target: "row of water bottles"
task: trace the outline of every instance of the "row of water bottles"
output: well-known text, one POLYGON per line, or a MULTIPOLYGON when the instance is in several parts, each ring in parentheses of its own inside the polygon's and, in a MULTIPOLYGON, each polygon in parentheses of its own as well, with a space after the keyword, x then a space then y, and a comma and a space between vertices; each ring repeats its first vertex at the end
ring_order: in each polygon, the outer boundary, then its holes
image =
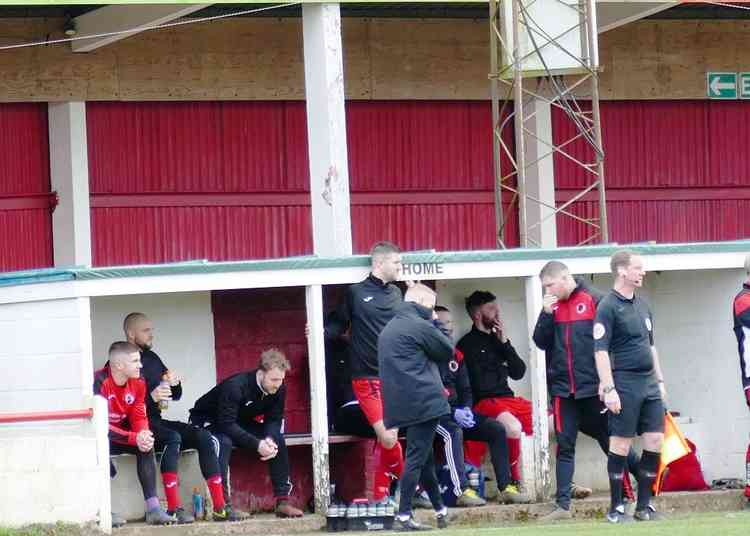
POLYGON ((344 503, 337 502, 333 503, 329 506, 327 516, 334 518, 349 518, 372 517, 391 517, 395 515, 394 505, 390 502, 381 502, 377 503, 369 502, 354 501, 348 505, 344 503))

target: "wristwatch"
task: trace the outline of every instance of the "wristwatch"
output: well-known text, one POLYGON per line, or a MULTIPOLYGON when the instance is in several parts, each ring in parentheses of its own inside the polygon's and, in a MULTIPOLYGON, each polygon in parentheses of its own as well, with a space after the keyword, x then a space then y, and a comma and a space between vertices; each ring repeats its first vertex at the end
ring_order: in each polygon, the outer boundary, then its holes
POLYGON ((612 391, 615 390, 615 386, 614 385, 610 385, 603 388, 603 393, 606 394, 607 394, 612 391))

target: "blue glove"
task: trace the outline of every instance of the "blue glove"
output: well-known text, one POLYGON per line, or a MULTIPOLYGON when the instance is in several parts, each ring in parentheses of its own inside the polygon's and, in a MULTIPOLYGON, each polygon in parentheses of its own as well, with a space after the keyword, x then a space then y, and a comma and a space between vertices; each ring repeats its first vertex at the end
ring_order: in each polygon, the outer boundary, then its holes
POLYGON ((454 419, 458 425, 462 428, 472 428, 475 424, 474 417, 473 413, 471 409, 467 407, 459 408, 454 410, 454 419))

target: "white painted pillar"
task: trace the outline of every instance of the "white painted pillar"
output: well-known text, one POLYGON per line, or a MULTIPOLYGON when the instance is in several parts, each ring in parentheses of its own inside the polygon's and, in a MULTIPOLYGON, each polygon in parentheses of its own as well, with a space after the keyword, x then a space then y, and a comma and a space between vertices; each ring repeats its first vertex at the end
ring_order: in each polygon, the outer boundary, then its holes
POLYGON ((326 513, 330 500, 329 455, 329 445, 327 411, 327 404, 324 337, 324 321, 322 291, 321 285, 306 286, 306 300, 307 320, 309 329, 308 344, 308 355, 310 374, 311 416, 312 447, 314 480, 315 511, 322 514, 326 513))
POLYGON ((352 248, 348 163, 344 99, 345 101, 340 11, 338 4, 306 4, 302 6, 303 17, 305 86, 307 113, 308 144, 314 253, 323 256, 351 256, 352 248))
POLYGON ((526 192, 530 199, 527 205, 527 224, 529 228, 528 235, 531 245, 544 248, 553 248, 557 247, 556 228, 556 221, 554 215, 540 224, 541 220, 554 212, 555 200, 554 167, 552 152, 552 133, 551 104, 538 98, 534 98, 524 105, 525 116, 530 118, 525 121, 525 127, 531 132, 525 134, 526 164, 526 192), (542 201, 546 206, 532 199, 542 201))
MULTIPOLYGON (((542 289, 540 280, 536 275, 525 278, 525 297, 529 344, 529 362, 531 374, 530 378, 532 391, 534 460, 533 461, 533 488, 527 491, 534 495, 537 501, 545 501, 549 495, 550 489, 550 459, 547 385, 546 376, 545 353, 537 348, 533 341, 532 336, 538 315, 542 308, 542 289)), ((530 459, 523 464, 529 466, 530 459)))
POLYGON ((85 102, 67 102, 65 103, 49 103, 48 109, 51 185, 53 191, 57 191, 59 203, 53 213, 52 224, 54 265, 58 267, 67 266, 91 266, 91 238, 88 163, 85 102))

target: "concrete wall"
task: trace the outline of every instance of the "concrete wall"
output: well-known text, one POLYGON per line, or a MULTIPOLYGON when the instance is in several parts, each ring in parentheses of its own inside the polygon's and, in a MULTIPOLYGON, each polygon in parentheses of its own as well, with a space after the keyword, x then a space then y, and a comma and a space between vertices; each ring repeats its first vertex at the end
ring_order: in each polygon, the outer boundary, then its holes
POLYGON ((115 340, 123 340, 122 321, 128 313, 136 311, 144 313, 154 321, 154 350, 162 359, 166 366, 181 375, 183 386, 183 396, 180 401, 172 402, 165 414, 168 419, 187 420, 189 410, 197 399, 216 384, 216 365, 214 345, 214 328, 210 292, 195 292, 174 294, 102 297, 92 298, 92 312, 91 316, 94 363, 97 369, 105 364, 108 346, 115 340))
MULTIPOLYGON (((732 331, 731 302, 743 279, 742 270, 703 270, 648 273, 642 294, 652 303, 656 339, 669 395, 668 408, 681 414, 676 420, 684 434, 696 444, 707 483, 718 477, 744 478, 744 460, 750 429, 750 416, 743 398, 735 339, 732 331)), ((454 312, 457 338, 471 328, 463 307, 463 298, 476 289, 489 290, 497 295, 511 339, 522 358, 528 363, 528 349, 523 296, 523 281, 519 279, 490 280, 438 281, 439 300, 454 312)), ((608 489, 605 458, 597 444, 587 436, 579 435, 577 452, 575 482, 602 490, 608 489)), ((531 397, 528 377, 519 382, 510 382, 518 396, 531 397)), ((593 277, 593 285, 605 291, 611 287, 611 278, 606 274, 593 277)))
MULTIPOLYGON (((6 484, 0 487, 0 520, 3 525, 18 526, 29 523, 62 521, 78 523, 95 522, 101 517, 105 531, 109 526, 109 504, 108 463, 106 457, 106 405, 99 401, 95 420, 53 421, 0 425, 0 480, 6 484)), ((88 298, 80 298, 15 304, 0 306, 0 337, 4 342, 0 350, 0 406, 3 412, 43 412, 92 408, 92 367, 90 339, 89 302, 88 298)))

